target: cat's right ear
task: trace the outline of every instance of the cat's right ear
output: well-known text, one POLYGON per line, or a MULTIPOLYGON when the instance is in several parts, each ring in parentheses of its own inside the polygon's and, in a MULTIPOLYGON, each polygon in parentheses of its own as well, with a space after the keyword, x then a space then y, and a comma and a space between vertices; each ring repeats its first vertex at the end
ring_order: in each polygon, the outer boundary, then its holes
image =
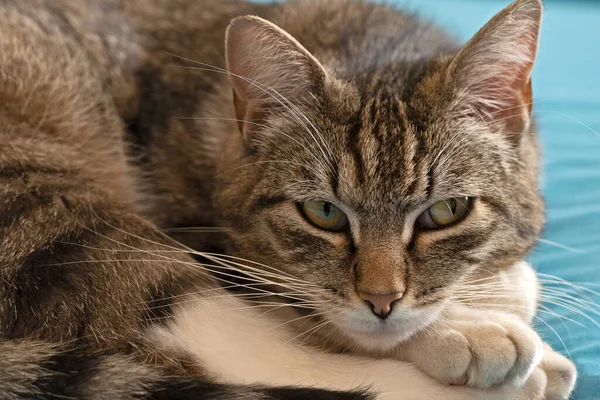
POLYGON ((268 111, 279 109, 289 109, 310 98, 312 93, 322 85, 326 77, 326 72, 320 63, 299 43, 291 35, 272 23, 261 18, 252 16, 234 18, 226 31, 226 61, 232 85, 238 126, 246 139, 260 126, 268 111))
POLYGON ((490 20, 463 48, 451 62, 448 73, 456 94, 459 99, 457 103, 461 112, 474 113, 503 130, 522 132, 528 127, 530 118, 532 97, 530 75, 536 58, 543 9, 541 0, 517 0, 490 20))

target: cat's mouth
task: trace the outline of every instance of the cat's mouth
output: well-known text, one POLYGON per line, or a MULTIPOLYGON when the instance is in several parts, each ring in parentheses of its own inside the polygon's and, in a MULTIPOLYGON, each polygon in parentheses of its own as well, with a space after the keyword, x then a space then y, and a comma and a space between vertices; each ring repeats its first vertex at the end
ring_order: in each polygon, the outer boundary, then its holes
POLYGON ((331 321, 348 337, 359 346, 365 349, 370 350, 382 351, 389 350, 400 343, 406 340, 432 323, 437 317, 440 311, 440 307, 428 307, 425 309, 404 309, 396 310, 389 318, 382 320, 375 317, 372 313, 352 308, 345 310, 340 313, 340 318, 331 321))

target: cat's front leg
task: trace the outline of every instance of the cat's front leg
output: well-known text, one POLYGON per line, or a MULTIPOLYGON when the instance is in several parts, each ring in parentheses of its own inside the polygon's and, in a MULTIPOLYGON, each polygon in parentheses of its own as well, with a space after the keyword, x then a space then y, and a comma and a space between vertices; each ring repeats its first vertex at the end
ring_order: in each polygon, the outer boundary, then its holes
POLYGON ((340 391, 366 391, 366 395, 374 400, 540 400, 546 385, 546 374, 538 368, 532 372, 522 386, 502 385, 483 391, 464 386, 442 384, 432 379, 410 363, 387 359, 379 359, 357 355, 328 353, 296 342, 297 333, 284 325, 277 319, 253 307, 232 295, 223 295, 212 292, 208 296, 194 295, 173 309, 173 317, 168 323, 154 326, 148 332, 147 340, 169 354, 189 354, 201 364, 205 372, 218 383, 267 387, 309 387, 340 391))

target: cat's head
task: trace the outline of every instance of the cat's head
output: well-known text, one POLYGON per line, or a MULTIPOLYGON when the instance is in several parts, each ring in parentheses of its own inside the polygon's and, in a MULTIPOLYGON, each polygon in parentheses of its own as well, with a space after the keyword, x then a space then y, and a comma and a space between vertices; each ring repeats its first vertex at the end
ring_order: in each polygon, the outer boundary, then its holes
POLYGON ((387 348, 430 323, 474 270, 498 271, 523 258, 537 238, 543 223, 543 204, 537 188, 538 150, 531 120, 531 73, 537 49, 542 9, 539 0, 519 0, 497 15, 457 52, 439 52, 434 57, 394 63, 384 61, 360 68, 360 60, 353 60, 351 69, 344 69, 343 62, 322 63, 289 34, 257 16, 234 19, 227 32, 226 51, 240 133, 230 139, 223 159, 215 201, 223 223, 231 228, 232 252, 280 271, 282 286, 293 297, 309 298, 316 313, 365 348, 387 348))

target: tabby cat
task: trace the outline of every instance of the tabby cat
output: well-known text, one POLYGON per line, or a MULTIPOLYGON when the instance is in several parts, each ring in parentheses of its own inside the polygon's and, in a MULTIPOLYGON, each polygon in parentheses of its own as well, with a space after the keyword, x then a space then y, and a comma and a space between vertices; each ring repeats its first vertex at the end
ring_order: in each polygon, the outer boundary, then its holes
POLYGON ((560 399, 569 397, 577 374, 572 363, 545 345, 531 327, 539 284, 530 266, 522 260, 536 240, 543 223, 543 205, 537 188, 538 150, 531 112, 531 72, 537 49, 542 7, 540 0, 518 0, 497 15, 463 47, 436 27, 388 6, 353 0, 307 0, 263 5, 227 0, 3 0, 0 4, 0 272, 2 279, 0 309, 0 398, 189 399, 560 399))

